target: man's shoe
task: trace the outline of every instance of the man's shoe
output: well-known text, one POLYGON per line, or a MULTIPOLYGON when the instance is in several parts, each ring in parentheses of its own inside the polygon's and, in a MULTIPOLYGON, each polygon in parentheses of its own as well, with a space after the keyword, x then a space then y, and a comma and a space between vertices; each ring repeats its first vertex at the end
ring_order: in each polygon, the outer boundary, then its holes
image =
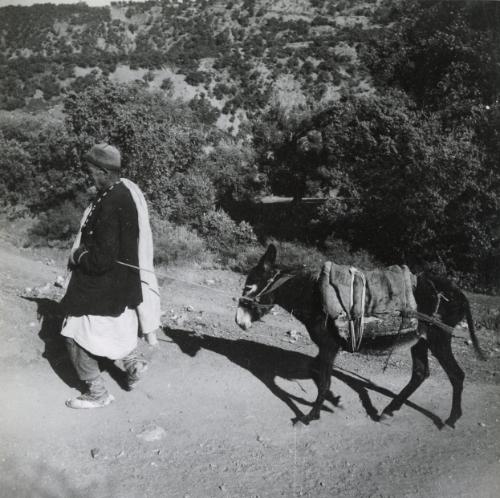
POLYGON ((135 388, 137 384, 140 380, 145 371, 147 370, 148 366, 147 362, 143 361, 136 361, 133 365, 127 369, 127 390, 131 391, 135 388))
POLYGON ((75 409, 88 409, 104 407, 108 405, 115 400, 112 394, 106 393, 104 395, 97 397, 90 393, 86 393, 82 395, 68 400, 65 403, 67 407, 75 409))

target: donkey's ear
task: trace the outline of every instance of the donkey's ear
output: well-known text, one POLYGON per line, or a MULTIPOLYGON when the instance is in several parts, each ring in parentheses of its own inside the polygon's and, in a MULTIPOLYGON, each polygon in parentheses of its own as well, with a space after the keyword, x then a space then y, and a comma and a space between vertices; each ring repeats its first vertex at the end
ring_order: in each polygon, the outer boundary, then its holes
POLYGON ((269 244, 269 245, 265 253, 261 258, 259 262, 259 266, 264 267, 268 267, 273 266, 276 260, 277 252, 276 246, 273 244, 269 244))

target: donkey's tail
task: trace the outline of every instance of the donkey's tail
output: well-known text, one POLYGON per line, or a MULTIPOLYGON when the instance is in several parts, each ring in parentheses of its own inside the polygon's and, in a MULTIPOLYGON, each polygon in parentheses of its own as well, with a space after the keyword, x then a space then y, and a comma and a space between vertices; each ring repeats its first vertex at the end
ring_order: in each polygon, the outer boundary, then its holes
POLYGON ((470 336, 474 349, 478 357, 482 360, 486 360, 485 354, 481 349, 477 338, 473 319, 469 302, 468 298, 462 293, 466 317, 467 322, 470 336))

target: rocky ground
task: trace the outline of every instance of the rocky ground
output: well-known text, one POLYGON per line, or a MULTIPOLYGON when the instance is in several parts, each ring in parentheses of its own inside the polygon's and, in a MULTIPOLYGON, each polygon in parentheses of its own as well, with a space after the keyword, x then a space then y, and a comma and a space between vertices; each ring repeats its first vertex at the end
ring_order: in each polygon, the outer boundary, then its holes
MULTIPOLYGON (((240 292, 244 278, 229 271, 173 268, 160 270, 171 278, 163 278, 162 292, 164 328, 156 348, 140 342, 140 353, 151 361, 145 380, 132 392, 123 391, 120 368, 104 364, 107 384, 117 401, 103 410, 78 411, 65 408, 64 400, 78 393, 76 380, 58 335, 59 320, 53 311, 60 289, 52 285, 64 272, 64 256, 56 251, 19 249, 0 237, 0 310, 1 360, 0 423, 0 496, 11 497, 284 497, 495 497, 500 496, 500 347, 497 332, 480 326, 479 339, 489 358, 483 363, 475 357, 466 330, 457 328, 453 351, 466 374, 463 404, 464 415, 455 428, 440 428, 451 407, 451 386, 438 364, 431 359, 431 376, 394 418, 380 423, 369 415, 383 408, 409 379, 409 351, 397 351, 391 356, 387 370, 383 371, 387 356, 340 353, 333 372, 332 389, 343 398, 341 408, 326 404, 320 420, 307 426, 291 424, 291 418, 308 411, 317 391, 307 374, 307 363, 316 350, 299 324, 279 308, 246 333, 234 325, 235 298, 240 292)), ((495 298, 480 298, 473 306, 500 306, 495 298)))

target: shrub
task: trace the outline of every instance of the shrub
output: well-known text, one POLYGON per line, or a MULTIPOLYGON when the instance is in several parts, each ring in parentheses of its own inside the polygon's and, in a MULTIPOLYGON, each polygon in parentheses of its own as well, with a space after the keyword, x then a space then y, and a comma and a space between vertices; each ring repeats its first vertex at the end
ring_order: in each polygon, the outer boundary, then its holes
POLYGON ((248 199, 255 195, 260 187, 256 181, 257 170, 254 164, 254 158, 253 151, 248 147, 226 143, 221 143, 211 151, 208 156, 201 159, 204 171, 208 174, 216 190, 216 201, 224 207, 227 201, 248 199))
POLYGON ((159 207, 160 212, 165 213, 167 217, 171 222, 179 224, 188 224, 194 227, 198 227, 205 213, 213 209, 215 198, 215 191, 210 180, 205 174, 201 173, 190 172, 185 174, 177 173, 171 177, 169 182, 165 184, 164 189, 160 192, 155 204, 159 207))
POLYGON ((59 207, 55 209, 51 209, 39 215, 38 219, 31 228, 28 234, 30 245, 69 246, 73 238, 78 231, 82 213, 81 209, 70 202, 66 201, 59 207))
POLYGON ((257 244, 248 245, 239 247, 237 252, 234 254, 235 255, 226 262, 227 266, 233 270, 241 273, 246 274, 254 267, 255 267, 264 252, 264 248, 257 244))
POLYGON ((66 132, 61 122, 47 117, 36 117, 26 114, 19 113, 9 116, 0 116, 0 155, 3 159, 0 166, 0 191, 5 202, 26 204, 35 214, 53 208, 68 200, 78 204, 78 194, 85 190, 85 176, 75 161, 72 139, 66 132))
POLYGON ((193 231, 185 226, 177 226, 161 218, 158 214, 152 213, 151 218, 155 254, 154 258, 156 264, 167 264, 192 262, 203 263, 212 258, 207 250, 204 241, 193 231))
POLYGON ((326 240, 324 252, 325 256, 325 260, 331 260, 338 264, 353 266, 363 270, 368 270, 383 266, 383 264, 379 262, 368 252, 362 249, 357 250, 353 250, 349 243, 344 240, 331 236, 326 240))
POLYGON ((185 79, 186 83, 191 84, 189 85, 195 86, 199 85, 203 83, 205 79, 205 73, 201 71, 192 71, 187 74, 185 79))
POLYGON ((17 205, 15 206, 8 206, 5 210, 3 207, 0 211, 0 229, 3 239, 8 241, 17 247, 26 247, 30 246, 30 238, 29 234, 37 219, 30 215, 29 211, 23 205, 17 205))
POLYGON ((163 79, 161 84, 160 87, 162 90, 167 91, 167 92, 172 90, 174 85, 172 79, 168 77, 167 77, 163 79))
POLYGON ((272 243, 277 246, 278 251, 277 262, 285 268, 294 269, 302 268, 312 271, 319 271, 323 263, 326 259, 324 254, 318 249, 296 241, 280 241, 269 238, 268 243, 272 243))
POLYGON ((2 157, 0 164, 0 197, 4 203, 15 204, 23 200, 22 187, 26 185, 27 179, 30 175, 29 172, 31 165, 31 158, 29 154, 17 140, 13 139, 5 139, 0 129, 0 157, 2 157))
POLYGON ((209 125, 214 125, 220 115, 220 111, 216 108, 212 106, 209 100, 205 98, 203 94, 200 96, 195 96, 188 104, 191 109, 200 122, 209 125))
POLYGON ((224 210, 220 209, 208 212, 202 217, 200 225, 198 229, 199 233, 205 238, 208 248, 219 254, 224 262, 228 262, 230 258, 234 258, 244 246, 256 244, 257 239, 250 224, 244 222, 236 223, 224 210))

